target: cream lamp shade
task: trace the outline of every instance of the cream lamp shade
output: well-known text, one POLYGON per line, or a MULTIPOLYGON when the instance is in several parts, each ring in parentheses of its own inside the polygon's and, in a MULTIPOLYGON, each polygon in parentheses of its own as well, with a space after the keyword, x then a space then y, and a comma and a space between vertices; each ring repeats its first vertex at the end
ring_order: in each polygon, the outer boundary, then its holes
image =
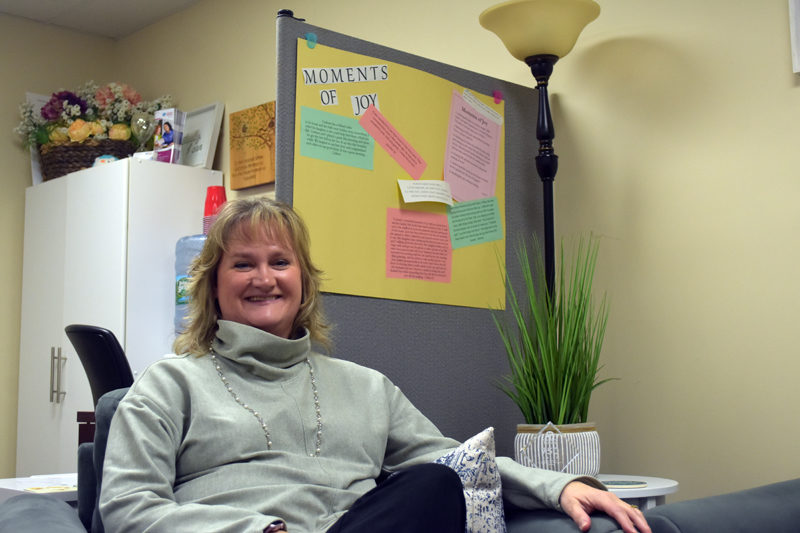
POLYGON ((583 28, 600 14, 600 7, 594 0, 510 0, 491 7, 482 12, 478 20, 482 26, 498 35, 510 53, 516 58, 522 61, 531 56, 545 54, 554 55, 560 58, 570 52, 583 28))

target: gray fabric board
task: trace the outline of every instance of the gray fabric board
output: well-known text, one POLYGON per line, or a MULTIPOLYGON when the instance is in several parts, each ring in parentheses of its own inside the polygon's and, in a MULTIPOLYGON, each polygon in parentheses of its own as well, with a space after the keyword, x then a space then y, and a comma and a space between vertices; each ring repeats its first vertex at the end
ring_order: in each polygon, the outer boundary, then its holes
MULTIPOLYGON (((335 326, 333 356, 357 362, 385 373, 446 435, 463 440, 489 426, 495 426, 498 455, 513 455, 513 440, 516 424, 523 421, 516 407, 494 384, 508 369, 505 352, 489 310, 326 293, 324 300, 325 310, 335 326)), ((294 161, 296 39, 312 31, 320 44, 409 66, 452 81, 484 95, 500 90, 505 98, 506 263, 511 267, 512 282, 519 287, 521 282, 515 251, 519 239, 537 233, 540 240, 543 236, 541 183, 535 170, 537 98, 535 90, 323 29, 288 16, 279 16, 277 22, 278 78, 276 110, 276 198, 292 204, 294 161)))

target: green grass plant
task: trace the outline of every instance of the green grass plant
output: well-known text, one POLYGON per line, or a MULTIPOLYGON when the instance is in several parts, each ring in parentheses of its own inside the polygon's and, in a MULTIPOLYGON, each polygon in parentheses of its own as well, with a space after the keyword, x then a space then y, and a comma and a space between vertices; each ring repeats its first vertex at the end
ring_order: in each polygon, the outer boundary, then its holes
POLYGON ((541 245, 534 238, 531 252, 522 241, 517 254, 524 281, 524 291, 520 300, 512 285, 508 270, 504 271, 505 288, 510 310, 510 316, 495 311, 493 317, 507 352, 510 374, 499 380, 498 385, 522 411, 526 424, 553 424, 586 423, 591 395, 596 388, 613 378, 599 380, 598 375, 602 367, 599 363, 609 312, 608 302, 605 293, 597 304, 593 297, 592 288, 599 247, 598 237, 591 236, 578 238, 567 258, 562 239, 552 296, 546 288, 544 263, 541 245))

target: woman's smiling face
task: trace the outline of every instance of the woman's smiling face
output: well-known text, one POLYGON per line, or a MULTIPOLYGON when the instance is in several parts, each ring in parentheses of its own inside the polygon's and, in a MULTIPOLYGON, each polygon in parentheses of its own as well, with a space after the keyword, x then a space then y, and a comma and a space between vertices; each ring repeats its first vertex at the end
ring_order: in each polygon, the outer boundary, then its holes
POLYGON ((222 319, 241 323, 258 328, 280 337, 291 338, 293 325, 302 301, 302 272, 295 253, 286 240, 278 240, 263 227, 250 228, 243 226, 234 232, 220 260, 217 271, 217 282, 215 292, 222 319))

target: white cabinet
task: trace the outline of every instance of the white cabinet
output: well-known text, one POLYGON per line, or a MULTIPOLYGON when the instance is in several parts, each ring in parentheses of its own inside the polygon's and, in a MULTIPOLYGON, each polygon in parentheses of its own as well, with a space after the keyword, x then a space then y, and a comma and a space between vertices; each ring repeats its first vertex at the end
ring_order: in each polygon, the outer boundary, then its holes
POLYGON ((77 323, 101 326, 113 331, 124 347, 135 376, 149 363, 170 352, 173 339, 174 283, 174 253, 176 241, 182 236, 201 233, 206 187, 223 184, 221 172, 136 159, 127 159, 74 173, 27 189, 26 194, 21 322, 17 454, 17 476, 76 471, 77 449, 77 411, 93 411, 91 391, 79 359, 63 330, 66 325, 77 323))

